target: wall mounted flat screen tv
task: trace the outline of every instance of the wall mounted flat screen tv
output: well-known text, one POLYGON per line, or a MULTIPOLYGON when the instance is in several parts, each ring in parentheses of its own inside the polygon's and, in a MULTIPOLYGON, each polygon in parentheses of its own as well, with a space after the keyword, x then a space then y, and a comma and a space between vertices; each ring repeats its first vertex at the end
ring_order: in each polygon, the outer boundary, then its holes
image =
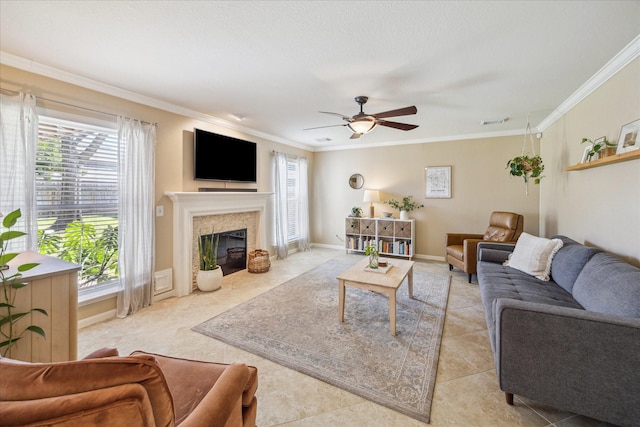
POLYGON ((204 180, 257 183, 257 156, 256 143, 213 133, 195 128, 194 133, 194 180, 204 180))

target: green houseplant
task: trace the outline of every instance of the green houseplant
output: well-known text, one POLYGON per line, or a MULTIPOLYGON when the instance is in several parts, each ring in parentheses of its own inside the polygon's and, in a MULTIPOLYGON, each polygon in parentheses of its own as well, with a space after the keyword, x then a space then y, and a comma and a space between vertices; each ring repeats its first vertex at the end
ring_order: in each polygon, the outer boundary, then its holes
POLYGON ((582 138, 581 144, 586 142, 592 145, 587 154, 587 161, 591 161, 594 156, 598 156, 605 152, 603 149, 605 149, 608 147, 615 147, 618 145, 610 142, 605 137, 601 137, 595 141, 595 142, 587 138, 582 138))
POLYGON ((223 274, 221 269, 217 262, 217 256, 219 240, 219 234, 215 234, 213 228, 211 234, 203 236, 201 233, 198 240, 199 266, 199 270, 197 274, 196 281, 198 288, 203 291, 213 291, 219 289, 221 286, 223 274))
POLYGON ((3 356, 7 356, 11 348, 29 331, 45 337, 45 331, 40 326, 30 325, 20 331, 17 327, 16 323, 25 316, 33 312, 39 312, 48 315, 44 309, 35 308, 22 312, 16 312, 15 301, 17 292, 28 284, 20 281, 23 273, 39 265, 38 263, 28 263, 17 266, 15 273, 4 275, 8 268, 7 263, 19 254, 7 252, 8 241, 27 235, 25 232, 10 230, 21 216, 21 212, 18 208, 5 216, 2 221, 2 227, 7 229, 0 234, 0 278, 2 286, 2 295, 0 301, 0 332, 1 338, 0 347, 3 356))
POLYGON ((400 212, 400 219, 407 219, 407 213, 425 206, 413 200, 411 195, 403 197, 401 202, 394 199, 387 200, 384 203, 389 205, 400 212))
POLYGON ((365 251, 365 255, 369 256, 369 268, 373 269, 377 269, 379 264, 379 253, 378 248, 375 242, 374 241, 370 241, 370 242, 366 247, 365 251))
POLYGON ((544 169, 543 161, 540 155, 534 155, 530 157, 525 154, 512 159, 507 162, 507 167, 511 176, 523 177, 525 184, 529 183, 529 178, 533 178, 535 184, 540 184, 540 180, 543 178, 542 173, 544 169))
POLYGON ((360 207, 354 206, 351 210, 351 217, 356 217, 358 218, 362 216, 362 210, 360 207))

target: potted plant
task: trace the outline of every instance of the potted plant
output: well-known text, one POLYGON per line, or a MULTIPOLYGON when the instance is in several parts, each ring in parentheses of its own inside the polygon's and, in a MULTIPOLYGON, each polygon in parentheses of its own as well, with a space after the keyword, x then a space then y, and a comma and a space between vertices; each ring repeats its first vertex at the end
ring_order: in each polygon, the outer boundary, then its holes
POLYGON ((17 266, 16 272, 6 275, 5 273, 9 268, 7 264, 19 254, 17 253, 8 253, 7 250, 8 241, 27 235, 23 232, 10 230, 21 216, 21 212, 19 208, 3 217, 2 226, 8 230, 0 234, 0 279, 2 287, 2 294, 0 297, 0 331, 1 337, 0 348, 3 356, 7 356, 10 350, 24 335, 28 331, 45 337, 45 332, 41 327, 33 325, 29 325, 20 332, 17 328, 17 322, 25 316, 34 311, 48 315, 44 309, 37 308, 33 308, 25 312, 16 312, 15 302, 18 290, 28 285, 20 281, 23 272, 30 270, 40 264, 37 263, 28 263, 17 266))
POLYGON ((384 202, 400 212, 400 219, 404 220, 408 219, 408 212, 424 207, 424 205, 414 201, 411 195, 403 197, 401 202, 394 199, 389 200, 384 202))
POLYGON ((369 268, 373 269, 377 269, 379 264, 379 252, 376 244, 375 241, 370 241, 365 250, 365 255, 369 256, 369 268))
POLYGON ((587 138, 582 138, 581 144, 587 142, 591 144, 591 147, 587 154, 588 161, 591 161, 595 155, 595 159, 605 157, 607 151, 609 147, 615 147, 618 145, 610 142, 605 137, 601 137, 595 141, 595 142, 587 138))
POLYGON ((540 155, 534 155, 530 158, 527 154, 523 154, 512 159, 507 162, 507 169, 509 169, 509 173, 513 176, 523 177, 525 184, 525 191, 528 196, 528 183, 530 178, 533 178, 535 184, 540 184, 540 180, 543 178, 542 173, 544 169, 543 161, 540 155))
POLYGON ((360 207, 354 206, 351 210, 351 217, 355 217, 360 218, 362 215, 362 210, 360 207))
POLYGON ((203 236, 201 233, 198 240, 199 260, 199 270, 197 274, 196 281, 198 288, 202 291, 213 291, 219 289, 221 286, 223 274, 221 269, 217 262, 217 255, 219 240, 219 235, 214 233, 213 228, 211 234, 203 236))

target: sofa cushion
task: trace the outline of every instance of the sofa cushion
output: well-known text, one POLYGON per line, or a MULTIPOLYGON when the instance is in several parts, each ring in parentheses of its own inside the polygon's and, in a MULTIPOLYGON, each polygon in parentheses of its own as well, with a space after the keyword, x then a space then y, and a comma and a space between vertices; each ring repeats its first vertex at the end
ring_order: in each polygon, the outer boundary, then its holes
POLYGON ((551 277, 558 285, 562 287, 568 292, 572 293, 574 284, 578 276, 587 262, 597 253, 603 252, 599 249, 585 246, 565 236, 558 235, 551 238, 557 238, 563 241, 563 246, 553 258, 551 268, 551 277))
POLYGON ((640 269, 611 254, 602 252, 596 254, 586 264, 577 278, 573 287, 573 296, 586 310, 631 317, 640 318, 640 269))
POLYGON ((561 239, 548 239, 531 235, 527 233, 523 232, 518 239, 513 252, 504 264, 531 275, 543 281, 548 281, 550 277, 551 263, 554 256, 558 250, 562 247, 563 243, 561 239))
POLYGON ((555 306, 568 307, 582 309, 583 307, 566 291, 551 281, 543 281, 516 269, 496 263, 479 261, 478 266, 478 280, 487 323, 492 344, 495 351, 495 326, 494 309, 496 298, 506 298, 530 302, 542 303, 555 306))

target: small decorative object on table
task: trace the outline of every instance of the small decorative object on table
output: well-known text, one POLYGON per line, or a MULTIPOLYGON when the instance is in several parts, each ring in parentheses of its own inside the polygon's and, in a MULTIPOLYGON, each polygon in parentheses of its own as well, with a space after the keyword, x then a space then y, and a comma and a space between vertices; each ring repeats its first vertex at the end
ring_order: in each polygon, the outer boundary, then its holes
POLYGON ((260 249, 256 249, 248 254, 248 271, 251 273, 262 273, 267 272, 270 268, 270 262, 269 255, 268 251, 260 249))
POLYGON ((379 252, 375 243, 376 242, 372 242, 366 247, 365 254, 365 255, 369 256, 369 263, 368 267, 372 269, 377 269, 379 265, 379 252))

